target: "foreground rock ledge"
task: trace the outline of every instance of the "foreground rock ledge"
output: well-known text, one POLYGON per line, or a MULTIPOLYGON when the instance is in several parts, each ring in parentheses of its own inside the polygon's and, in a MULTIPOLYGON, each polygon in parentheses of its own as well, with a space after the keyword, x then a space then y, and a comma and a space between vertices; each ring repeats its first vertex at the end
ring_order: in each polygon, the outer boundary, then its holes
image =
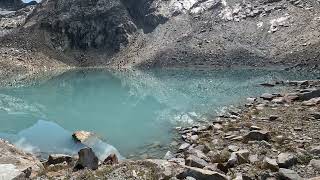
POLYGON ((8 142, 4 140, 0 139, 0 178, 7 179, 11 179, 16 177, 19 179, 27 178, 36 176, 43 168, 43 166, 38 159, 31 154, 26 153, 13 146, 13 145, 8 142))

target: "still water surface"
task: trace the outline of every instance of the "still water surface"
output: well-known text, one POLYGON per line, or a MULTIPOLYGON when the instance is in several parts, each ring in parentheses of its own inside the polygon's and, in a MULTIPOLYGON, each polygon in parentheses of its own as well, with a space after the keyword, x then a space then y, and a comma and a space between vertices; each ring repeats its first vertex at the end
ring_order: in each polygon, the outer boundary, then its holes
POLYGON ((164 70, 142 71, 113 72, 105 70, 82 70, 70 71, 44 82, 30 86, 6 89, 0 89, 0 138, 6 138, 16 145, 28 151, 39 153, 61 153, 74 154, 83 146, 73 142, 71 135, 74 130, 83 130, 95 132, 99 138, 98 143, 91 144, 102 159, 110 151, 117 151, 124 156, 136 153, 144 149, 146 145, 156 142, 167 145, 172 140, 173 132, 173 127, 187 125, 196 121, 208 119, 208 114, 213 115, 220 112, 224 107, 234 104, 244 102, 247 97, 260 95, 262 93, 276 91, 276 88, 267 88, 257 85, 260 83, 273 80, 304 79, 312 79, 317 75, 307 72, 291 72, 278 70, 258 69, 221 69, 208 71, 200 70, 164 70))

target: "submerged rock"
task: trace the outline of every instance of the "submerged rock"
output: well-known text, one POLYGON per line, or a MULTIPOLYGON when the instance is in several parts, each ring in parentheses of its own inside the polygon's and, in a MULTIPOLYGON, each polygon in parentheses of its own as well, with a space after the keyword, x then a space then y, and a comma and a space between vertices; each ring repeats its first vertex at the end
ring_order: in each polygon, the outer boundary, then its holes
POLYGON ((85 131, 77 131, 73 133, 72 137, 73 137, 75 141, 83 143, 84 142, 90 138, 90 137, 94 136, 94 133, 85 131))
POLYGON ((85 148, 83 149, 82 149, 78 152, 79 158, 74 168, 76 170, 78 170, 86 168, 94 170, 98 169, 98 165, 99 161, 97 156, 95 154, 91 148, 85 148))

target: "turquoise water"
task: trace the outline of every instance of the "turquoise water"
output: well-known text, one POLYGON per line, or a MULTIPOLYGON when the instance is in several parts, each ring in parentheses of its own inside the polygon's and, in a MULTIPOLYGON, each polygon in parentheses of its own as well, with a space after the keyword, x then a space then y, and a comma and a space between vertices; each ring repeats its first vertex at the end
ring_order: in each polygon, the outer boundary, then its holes
POLYGON ((259 83, 273 80, 304 79, 314 78, 317 74, 290 72, 275 70, 234 69, 206 70, 174 70, 132 71, 122 72, 102 70, 82 70, 70 71, 42 83, 29 86, 6 89, 0 89, 0 137, 7 139, 25 150, 37 153, 60 153, 75 154, 83 145, 75 144, 71 137, 72 131, 83 130, 95 132, 99 138, 98 143, 91 144, 102 158, 111 151, 117 151, 125 157, 143 151, 146 146, 155 142, 165 145, 171 142, 175 126, 182 126, 209 119, 208 117, 220 112, 226 106, 243 102, 248 96, 256 96, 266 92, 271 92, 277 89, 258 86, 259 83))

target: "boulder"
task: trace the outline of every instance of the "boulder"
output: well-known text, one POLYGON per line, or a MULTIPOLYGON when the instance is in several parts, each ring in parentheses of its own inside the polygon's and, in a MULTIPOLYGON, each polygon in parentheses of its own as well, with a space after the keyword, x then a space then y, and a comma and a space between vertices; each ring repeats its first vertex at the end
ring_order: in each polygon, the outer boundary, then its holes
POLYGON ((12 179, 15 180, 20 180, 29 179, 29 176, 30 178, 32 171, 32 169, 33 168, 29 167, 27 168, 21 172, 20 173, 19 175, 12 179))
POLYGON ((270 117, 269 115, 269 121, 274 121, 280 118, 278 117, 280 116, 275 115, 271 115, 270 117))
POLYGON ((180 152, 185 151, 190 147, 190 144, 188 143, 184 143, 180 145, 179 150, 180 152))
POLYGON ((316 113, 312 113, 311 116, 315 119, 319 120, 320 118, 320 112, 314 112, 316 113))
POLYGON ((229 178, 229 177, 223 174, 216 172, 193 167, 186 167, 186 170, 182 173, 178 175, 177 176, 178 179, 185 179, 187 177, 192 177, 196 179, 203 180, 228 180, 229 178))
POLYGON ((309 164, 311 166, 315 169, 315 170, 320 171, 320 160, 312 159, 309 164))
POLYGON ((319 100, 320 94, 320 89, 306 89, 306 90, 298 95, 300 100, 305 101, 306 101, 310 100, 314 98, 318 98, 319 100))
POLYGON ((316 98, 313 98, 309 100, 305 101, 302 102, 303 105, 308 106, 314 106, 318 104, 320 104, 320 97, 316 98))
POLYGON ((95 154, 91 148, 86 148, 82 149, 78 152, 79 158, 74 168, 76 170, 78 170, 86 168, 90 169, 95 170, 98 168, 98 164, 99 162, 98 158, 95 154))
POLYGON ((320 146, 315 146, 311 147, 310 153, 317 156, 320 156, 320 146))
POLYGON ((253 163, 251 164, 258 162, 259 161, 258 156, 257 154, 253 154, 255 155, 250 155, 249 158, 250 163, 253 163))
POLYGON ((188 153, 198 157, 206 161, 210 161, 210 158, 209 158, 200 150, 193 148, 187 151, 188 153))
POLYGON ((116 154, 113 153, 111 154, 104 160, 103 164, 112 165, 118 164, 119 162, 118 158, 116 154))
POLYGON ((228 149, 230 152, 235 152, 239 150, 239 147, 234 145, 230 145, 229 144, 228 149))
POLYGON ((265 169, 270 169, 272 171, 278 171, 279 169, 279 167, 276 160, 274 159, 270 159, 272 158, 265 157, 263 161, 262 167, 265 169))
POLYGON ((278 98, 274 98, 271 102, 278 104, 282 104, 286 102, 286 99, 283 97, 276 97, 278 98))
POLYGON ((164 157, 165 160, 168 160, 174 158, 174 156, 172 152, 171 151, 167 151, 167 152, 164 157))
POLYGON ((269 93, 265 93, 260 96, 262 99, 271 101, 274 97, 277 97, 274 95, 269 93))
POLYGON ((288 153, 280 153, 278 156, 278 164, 280 168, 288 168, 292 166, 297 162, 297 158, 292 154, 288 153))
POLYGON ((229 167, 233 167, 237 164, 239 164, 248 163, 249 161, 249 156, 250 154, 248 150, 239 150, 241 151, 234 152, 231 154, 229 159, 227 163, 227 164, 229 167))
POLYGON ((89 139, 90 137, 94 136, 94 133, 85 131, 77 131, 73 133, 72 136, 76 142, 80 142, 82 143, 89 139))
POLYGON ((212 163, 223 163, 227 161, 228 161, 229 158, 231 154, 227 149, 225 149, 221 151, 212 151, 208 152, 207 156, 209 156, 209 159, 210 157, 212 163))
POLYGON ((72 157, 68 155, 62 154, 51 154, 51 156, 50 154, 46 163, 46 165, 57 164, 65 162, 69 163, 72 162, 72 157))
POLYGON ((194 167, 203 168, 209 164, 204 160, 198 157, 193 155, 190 155, 186 158, 185 163, 188 166, 194 167))
POLYGON ((253 130, 255 131, 251 131, 243 137, 243 141, 245 142, 252 141, 263 141, 261 140, 269 141, 271 138, 270 133, 267 131, 263 131, 253 130))
POLYGON ((278 174, 280 179, 287 180, 300 180, 304 179, 300 177, 295 171, 288 169, 281 168, 280 167, 279 172, 278 174))
POLYGON ((261 130, 261 128, 257 126, 252 126, 251 125, 250 130, 261 130))

